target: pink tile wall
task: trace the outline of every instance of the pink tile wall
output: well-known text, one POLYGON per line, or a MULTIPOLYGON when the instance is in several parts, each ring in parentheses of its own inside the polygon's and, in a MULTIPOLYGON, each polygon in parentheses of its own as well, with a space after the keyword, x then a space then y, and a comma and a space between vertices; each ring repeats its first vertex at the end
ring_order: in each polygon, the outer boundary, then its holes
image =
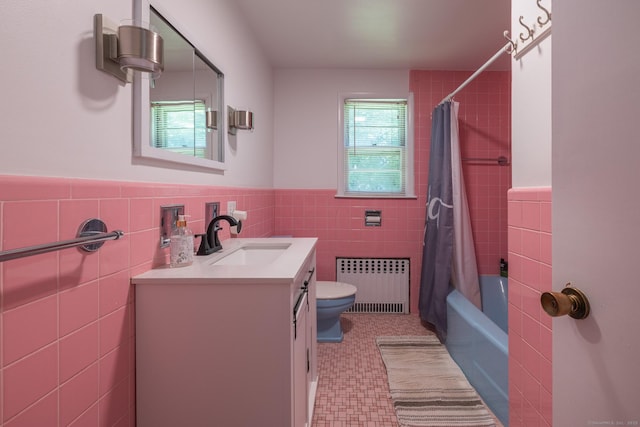
POLYGON ((533 425, 543 427, 552 425, 552 320, 540 307, 540 294, 552 289, 551 226, 551 188, 517 188, 509 191, 508 196, 509 296, 509 377, 510 427, 516 427, 533 425))
POLYGON ((292 235, 296 237, 318 237, 317 268, 319 280, 335 280, 336 276, 335 257, 381 257, 410 258, 411 308, 412 312, 417 312, 417 303, 425 209, 424 204, 414 200, 348 199, 335 197, 336 189, 329 190, 276 190, 277 215, 275 222, 276 235, 292 235), (365 211, 370 209, 382 210, 382 225, 378 227, 364 226, 365 211))
MULTIPOLYGON (((67 179, 0 176, 0 251, 73 238, 81 222, 88 218, 99 217, 105 221, 110 230, 121 229, 126 235, 118 241, 108 242, 96 253, 85 253, 75 248, 0 263, 0 426, 135 426, 135 346, 133 293, 129 283, 131 276, 167 262, 167 250, 158 248, 159 206, 165 204, 184 203, 193 232, 204 232, 204 203, 220 200, 222 212, 226 211, 226 201, 236 200, 238 209, 249 211, 242 237, 262 237, 274 234, 274 190, 113 182, 67 179)), ((222 237, 230 237, 226 229, 222 237)))

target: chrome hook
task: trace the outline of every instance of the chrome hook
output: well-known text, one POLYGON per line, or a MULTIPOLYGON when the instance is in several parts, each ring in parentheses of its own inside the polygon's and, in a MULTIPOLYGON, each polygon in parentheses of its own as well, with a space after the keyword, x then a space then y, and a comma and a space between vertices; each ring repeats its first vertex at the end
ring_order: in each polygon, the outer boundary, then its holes
POLYGON ((509 31, 506 31, 506 29, 503 33, 504 38, 510 43, 510 46, 506 51, 509 55, 517 50, 517 42, 514 42, 509 36, 509 31))
POLYGON ((542 21, 543 18, 544 17, 540 16, 536 19, 540 27, 542 27, 551 21, 551 12, 545 8, 540 4, 541 0, 536 0, 537 6, 545 12, 546 16, 546 20, 542 21))
POLYGON ((523 33, 520 33, 520 37, 519 35, 520 40, 524 42, 525 41, 533 37, 534 30, 530 28, 525 24, 522 21, 524 17, 520 15, 519 19, 519 23, 527 30, 527 35, 525 38, 523 33))

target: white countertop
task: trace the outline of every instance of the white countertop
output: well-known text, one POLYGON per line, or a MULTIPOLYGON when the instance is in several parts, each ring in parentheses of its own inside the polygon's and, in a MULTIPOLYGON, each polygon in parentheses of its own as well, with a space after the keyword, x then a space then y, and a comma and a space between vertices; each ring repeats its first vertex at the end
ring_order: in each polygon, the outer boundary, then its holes
POLYGON ((222 244, 223 249, 208 256, 194 256, 194 262, 191 266, 172 268, 168 265, 152 269, 142 274, 132 277, 131 282, 137 285, 158 283, 159 284, 179 283, 188 284, 249 283, 254 284, 258 281, 268 283, 287 281, 293 280, 306 259, 316 245, 317 238, 300 238, 279 237, 275 238, 237 238, 225 240, 222 244), (290 245, 278 258, 268 264, 256 265, 212 265, 216 262, 243 246, 254 244, 277 244, 280 243, 289 243, 290 245))

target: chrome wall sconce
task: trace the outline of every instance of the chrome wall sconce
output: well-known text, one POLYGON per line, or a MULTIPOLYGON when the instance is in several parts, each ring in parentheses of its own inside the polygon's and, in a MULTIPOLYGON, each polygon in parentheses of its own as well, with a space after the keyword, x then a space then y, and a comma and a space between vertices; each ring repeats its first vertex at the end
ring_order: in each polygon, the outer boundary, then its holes
POLYGON ((123 25, 114 29, 115 25, 107 21, 102 14, 95 14, 94 19, 94 35, 96 50, 96 68, 114 76, 125 83, 132 82, 132 74, 129 70, 151 73, 154 78, 158 78, 164 69, 163 56, 163 40, 160 35, 150 30, 134 25, 123 25))
POLYGON ((228 133, 232 135, 236 135, 237 130, 253 130, 253 114, 251 111, 243 110, 236 110, 229 106, 228 107, 228 133))
POLYGON ((217 130, 217 117, 218 119, 217 111, 210 110, 206 110, 206 128, 209 130, 217 130))

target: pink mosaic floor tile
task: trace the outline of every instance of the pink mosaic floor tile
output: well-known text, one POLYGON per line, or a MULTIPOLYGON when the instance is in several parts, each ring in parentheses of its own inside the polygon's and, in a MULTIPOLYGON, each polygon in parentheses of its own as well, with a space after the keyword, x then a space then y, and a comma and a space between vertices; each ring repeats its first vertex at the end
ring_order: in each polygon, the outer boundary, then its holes
POLYGON ((342 314, 341 320, 344 333, 343 343, 318 343, 318 362, 319 380, 312 427, 393 427, 398 425, 390 396, 385 368, 375 342, 376 336, 389 335, 425 335, 431 333, 421 325, 417 315, 391 314, 342 314))
MULTIPOLYGON (((345 339, 340 343, 318 343, 318 368, 319 378, 312 427, 399 427, 389 392, 387 374, 375 341, 376 336, 405 335, 427 335, 432 333, 423 327, 417 314, 377 314, 345 313, 340 317, 345 339)), ((497 421, 497 427, 502 425, 497 421)))

